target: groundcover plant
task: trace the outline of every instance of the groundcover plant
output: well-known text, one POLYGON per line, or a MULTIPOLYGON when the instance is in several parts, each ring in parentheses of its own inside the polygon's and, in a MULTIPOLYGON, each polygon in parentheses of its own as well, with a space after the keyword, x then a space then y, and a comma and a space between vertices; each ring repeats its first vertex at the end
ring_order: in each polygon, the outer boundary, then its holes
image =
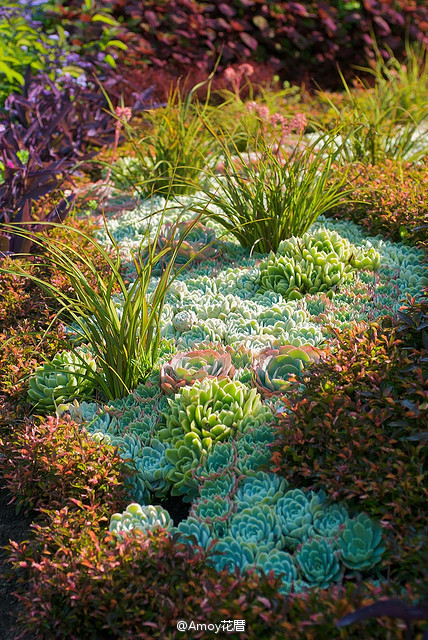
MULTIPOLYGON (((76 227, 50 224, 50 232, 5 223, 1 231, 32 242, 39 252, 31 264, 23 258, 3 261, 0 271, 5 283, 26 281, 48 307, 46 332, 58 325, 60 348, 51 350, 24 380, 28 415, 11 412, 0 441, 4 477, 19 506, 38 510, 30 541, 10 544, 11 574, 21 582, 19 628, 39 638, 200 638, 220 629, 234 637, 254 638, 404 637, 404 625, 387 619, 363 629, 340 630, 334 625, 343 615, 384 599, 399 619, 423 619, 426 594, 426 486, 427 350, 426 254, 421 245, 391 241, 334 212, 346 210, 358 168, 340 150, 357 136, 359 123, 337 143, 339 129, 305 131, 308 123, 300 110, 271 114, 262 101, 246 109, 237 92, 233 97, 255 133, 238 149, 232 125, 225 134, 231 104, 217 105, 211 122, 208 101, 194 108, 188 137, 180 96, 147 117, 148 135, 131 137, 138 156, 123 153, 107 175, 108 199, 76 211, 76 227), (173 141, 176 124, 187 145, 184 160, 175 148, 173 166, 162 164, 159 177, 146 175, 157 164, 156 133, 173 141), (134 208, 112 212, 126 190, 134 208), (103 218, 95 231, 82 231, 96 212, 103 218), (191 167, 192 147, 198 159, 191 167)), ((10 311, 20 303, 3 287, 2 335, 9 338, 10 311)), ((427 170, 420 153, 413 169, 427 170)))

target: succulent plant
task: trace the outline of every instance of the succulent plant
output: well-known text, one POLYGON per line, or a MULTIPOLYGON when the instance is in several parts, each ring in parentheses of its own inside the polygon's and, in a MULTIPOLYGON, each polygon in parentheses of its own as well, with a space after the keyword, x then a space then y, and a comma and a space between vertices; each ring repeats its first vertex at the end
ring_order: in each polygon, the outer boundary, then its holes
POLYGON ((232 516, 229 521, 229 531, 231 536, 235 539, 258 545, 263 545, 270 549, 283 547, 283 538, 280 524, 275 511, 272 507, 266 504, 256 504, 258 505, 246 508, 232 516))
POLYGON ((176 331, 181 332, 189 331, 197 321, 196 313, 192 310, 183 310, 174 315, 172 322, 173 326, 176 331))
POLYGON ((346 520, 346 526, 339 532, 339 545, 343 564, 348 568, 359 571, 370 569, 380 562, 381 557, 385 550, 385 546, 382 539, 382 530, 380 525, 372 520, 366 514, 362 513, 355 518, 346 520))
POLYGON ((185 434, 183 438, 174 442, 170 448, 166 449, 166 459, 171 463, 172 467, 165 477, 172 486, 171 491, 171 495, 182 495, 185 501, 189 501, 199 493, 199 485, 194 475, 193 471, 203 460, 207 453, 207 449, 204 449, 200 439, 197 434, 190 432, 185 434))
POLYGON ((312 536, 314 532, 313 523, 315 514, 322 510, 322 501, 320 497, 312 492, 306 494, 302 491, 298 489, 293 489, 286 492, 284 496, 278 499, 275 505, 276 512, 284 537, 285 545, 292 550, 295 550, 297 546, 312 536))
POLYGON ((215 538, 213 530, 207 523, 190 515, 190 516, 178 524, 176 531, 180 534, 177 541, 193 546, 196 544, 206 550, 216 538, 215 538))
POLYGON ((233 573, 237 567, 242 572, 254 563, 255 551, 253 546, 240 539, 236 539, 232 536, 226 536, 217 542, 213 549, 214 553, 207 561, 215 567, 218 572, 226 568, 233 573))
POLYGON ((142 448, 134 462, 137 471, 147 488, 149 492, 158 497, 164 496, 170 488, 169 484, 166 480, 166 476, 168 472, 173 466, 168 461, 166 455, 166 450, 171 446, 167 443, 163 443, 154 437, 150 442, 150 446, 146 446, 142 448))
POLYGON ((237 504, 237 511, 239 512, 247 508, 260 504, 264 504, 272 505, 276 503, 279 498, 283 496, 287 488, 288 484, 286 480, 275 474, 271 473, 266 473, 262 471, 258 471, 244 477, 240 482, 236 493, 235 500, 237 504))
POLYGON ((226 471, 234 467, 236 456, 236 450, 231 442, 217 443, 208 453, 202 464, 196 470, 196 476, 205 482, 208 477, 214 479, 221 475, 226 471))
POLYGON ((211 528, 217 537, 224 537, 228 531, 228 525, 234 506, 231 500, 227 498, 223 498, 219 496, 215 496, 214 498, 204 499, 200 499, 194 503, 191 508, 190 515, 199 520, 206 523, 211 526, 211 528))
POLYGON ((358 269, 378 269, 380 262, 379 253, 372 248, 366 250, 357 248, 337 233, 321 229, 314 233, 307 232, 301 238, 293 237, 280 243, 277 254, 271 253, 267 260, 263 261, 260 266, 260 286, 262 290, 272 290, 278 292, 287 300, 299 299, 306 293, 313 294, 319 292, 326 292, 330 296, 332 287, 343 283, 352 276, 352 272, 358 269))
POLYGON ((96 364, 94 358, 86 352, 76 352, 64 351, 56 354, 50 363, 44 363, 42 367, 37 368, 34 374, 29 380, 28 395, 37 408, 45 412, 55 412, 57 405, 69 403, 76 398, 89 395, 94 391, 95 381, 90 372, 96 372, 96 364))
POLYGON ((257 417, 263 419, 266 415, 266 410, 256 389, 250 390, 244 385, 238 382, 227 379, 214 379, 199 380, 192 387, 184 387, 169 401, 170 411, 166 415, 166 428, 159 430, 158 435, 160 440, 173 443, 187 433, 192 433, 199 438, 203 449, 207 451, 216 443, 226 440, 257 422, 257 417))
POLYGON ((161 527, 167 529, 172 529, 172 522, 169 513, 161 507, 152 505, 142 506, 137 503, 131 503, 123 513, 116 513, 111 516, 109 531, 120 536, 125 535, 131 531, 136 529, 145 532, 161 527))
POLYGON ((273 549, 268 552, 262 551, 257 554, 255 562, 257 568, 261 569, 266 574, 273 570, 275 577, 281 576, 282 582, 283 583, 280 592, 284 594, 291 592, 293 584, 297 579, 298 574, 296 566, 292 555, 287 552, 277 549, 273 549))
POLYGON ((262 468, 268 469, 272 467, 272 453, 270 445, 274 442, 274 430, 270 424, 264 424, 257 428, 248 430, 248 432, 239 436, 236 440, 236 445, 237 455, 236 466, 242 474, 247 474, 252 471, 256 471, 262 468))
MULTIPOLYGON (((233 497, 237 484, 237 478, 233 473, 225 472, 211 478, 205 479, 202 485, 200 486, 199 495, 202 500, 206 499, 210 499, 218 496, 223 499, 233 497)), ((211 450, 213 452, 217 447, 211 450)))
POLYGON ((192 384, 197 381, 207 378, 232 378, 236 369, 231 365, 231 357, 229 353, 216 351, 211 349, 205 350, 197 350, 184 353, 179 353, 173 356, 169 363, 163 365, 160 372, 161 388, 168 394, 177 393, 181 387, 192 384))
POLYGON ((332 541, 325 538, 315 537, 303 543, 296 554, 296 560, 305 579, 311 586, 316 586, 323 589, 328 587, 332 582, 336 582, 341 578, 343 571, 339 562, 339 554, 332 541))
MULTIPOLYGON (((191 259, 195 262, 208 260, 219 256, 221 252, 220 244, 216 242, 216 235, 213 229, 205 226, 201 222, 197 222, 179 246, 175 261, 175 266, 180 266, 184 265, 191 259)), ((160 231, 154 251, 155 254, 160 254, 169 246, 174 250, 189 227, 195 221, 182 221, 177 224, 167 223, 163 225, 160 231)), ((171 255, 171 250, 162 255, 152 270, 153 275, 160 275, 166 267, 169 262, 171 255)), ((147 261, 149 254, 149 248, 141 250, 140 259, 143 262, 147 261)))
POLYGON ((266 397, 270 397, 274 395, 281 395, 285 392, 289 385, 289 377, 293 375, 297 376, 301 375, 305 365, 309 363, 319 361, 320 355, 320 351, 311 345, 307 344, 300 347, 295 347, 292 345, 285 345, 277 349, 264 349, 255 360, 252 367, 253 373, 253 382, 261 394, 266 397))
POLYGON ((324 506, 322 510, 315 513, 313 521, 313 526, 315 533, 324 537, 334 537, 339 531, 340 526, 346 522, 348 518, 348 512, 344 506, 337 504, 333 504, 327 507, 324 506))

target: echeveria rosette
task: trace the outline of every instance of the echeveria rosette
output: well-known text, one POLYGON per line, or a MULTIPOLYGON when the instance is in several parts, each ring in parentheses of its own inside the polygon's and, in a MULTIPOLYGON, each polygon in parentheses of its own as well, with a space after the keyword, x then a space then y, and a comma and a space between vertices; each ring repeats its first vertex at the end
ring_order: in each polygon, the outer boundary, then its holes
POLYGON ((143 506, 137 503, 131 503, 123 513, 116 513, 111 516, 109 531, 118 535, 119 537, 127 534, 134 530, 138 530, 144 532, 155 530, 157 528, 172 529, 172 522, 169 513, 161 507, 151 505, 143 506))
POLYGON ((282 582, 282 586, 279 590, 282 594, 286 595, 291 592, 294 584, 298 577, 297 569, 292 555, 282 550, 274 549, 268 552, 264 551, 259 552, 256 556, 255 564, 256 568, 262 570, 266 575, 273 571, 275 577, 281 577, 282 582))
POLYGON ((171 485, 166 481, 166 477, 173 464, 167 461, 166 450, 171 446, 167 443, 163 443, 154 437, 148 446, 143 447, 140 452, 138 457, 134 461, 135 467, 139 475, 150 493, 158 497, 163 497, 168 491, 171 485))
POLYGON ((42 367, 38 367, 30 378, 29 383, 28 395, 37 408, 44 412, 55 411, 58 405, 69 403, 75 399, 93 394, 95 386, 95 381, 91 373, 96 371, 96 364, 94 358, 85 351, 78 352, 64 351, 55 355, 51 362, 44 363, 42 367))
POLYGON ((258 504, 265 504, 272 505, 276 503, 279 498, 283 496, 288 486, 287 481, 276 474, 259 471, 252 473, 241 479, 235 497, 238 512, 258 504))
POLYGON ((309 364, 320 360, 320 350, 309 344, 304 345, 300 347, 290 345, 285 345, 275 349, 270 348, 263 350, 255 360, 252 367, 253 373, 253 383, 261 394, 265 397, 279 396, 284 394, 289 386, 289 377, 294 376, 301 377, 304 368, 309 364))
POLYGON ((199 489, 199 484, 195 478, 194 469, 200 465, 208 451, 204 448, 198 435, 192 432, 185 434, 183 438, 175 441, 173 445, 166 450, 166 459, 171 463, 171 467, 166 476, 167 481, 172 485, 171 490, 171 495, 182 496, 184 501, 191 501, 194 496, 198 495, 199 489))
POLYGON ((321 536, 329 538, 337 535, 341 526, 346 523, 349 515, 345 507, 338 504, 332 504, 328 506, 324 506, 322 510, 314 514, 313 524, 314 532, 321 536))
POLYGON ((298 545, 304 542, 314 534, 314 516, 323 509, 323 502, 321 498, 312 492, 306 493, 299 489, 290 489, 283 497, 279 498, 274 507, 284 536, 284 542, 286 546, 292 550, 296 549, 298 545))
POLYGON ((233 470, 236 459, 236 450, 232 442, 225 442, 217 444, 210 450, 200 466, 195 471, 195 477, 204 482, 208 479, 214 479, 222 475, 228 470, 233 470))
POLYGON ((200 499, 193 504, 190 511, 190 515, 197 519, 211 526, 217 537, 224 537, 228 532, 228 522, 229 522, 234 508, 234 504, 230 499, 217 496, 206 499, 200 499))
POLYGON ((304 542, 298 550, 295 557, 301 572, 304 578, 310 586, 324 589, 328 587, 331 583, 339 581, 343 574, 343 570, 339 561, 339 553, 337 548, 331 540, 325 538, 315 537, 304 542))
POLYGON ((180 534, 176 541, 182 542, 193 547, 193 546, 197 545, 205 550, 207 550, 216 538, 212 528, 205 522, 190 515, 189 517, 179 523, 175 531, 180 534))
POLYGON ((264 424, 255 429, 251 429, 237 438, 236 443, 237 458, 236 459, 236 467, 242 474, 246 475, 251 472, 261 469, 265 470, 273 467, 271 445, 274 440, 274 430, 270 424, 264 424))
POLYGON ((169 363, 164 364, 161 368, 160 375, 161 387, 165 393, 170 394, 177 393, 182 386, 193 385, 196 381, 208 378, 232 378, 236 369, 232 366, 230 353, 220 352, 210 349, 204 350, 196 350, 185 353, 178 353, 173 356, 169 363))
POLYGON ((380 525, 372 520, 366 514, 362 513, 353 519, 348 519, 344 528, 339 532, 338 541, 343 564, 349 569, 357 571, 369 570, 379 563, 385 550, 385 546, 382 537, 382 529, 380 525))
POLYGON ((197 321, 197 316, 193 310, 182 310, 174 315, 172 322, 175 331, 180 332, 185 332, 190 330, 194 325, 197 321))
POLYGON ((234 539, 239 540, 259 546, 262 545, 270 549, 283 547, 283 537, 280 523, 276 514, 273 508, 266 504, 259 504, 254 506, 246 508, 232 516, 229 521, 229 533, 234 539))
POLYGON ((226 568, 232 573, 238 568, 242 572, 254 563, 256 549, 253 544, 250 544, 240 539, 236 539, 232 536, 226 536, 217 542, 213 549, 213 555, 207 558, 207 562, 215 567, 218 572, 226 568))
POLYGON ((244 431, 261 418, 266 415, 266 410, 256 389, 249 390, 246 386, 238 382, 227 379, 214 379, 200 380, 190 387, 184 387, 173 398, 168 400, 170 409, 166 416, 166 428, 159 430, 158 436, 160 440, 169 442, 173 444, 185 434, 190 433, 197 435, 203 448, 208 451, 214 444, 227 440, 240 431, 244 431))
POLYGON ((238 482, 237 477, 231 473, 226 472, 204 480, 202 485, 200 486, 199 495, 202 500, 211 499, 217 496, 223 499, 233 497, 235 493, 238 482))

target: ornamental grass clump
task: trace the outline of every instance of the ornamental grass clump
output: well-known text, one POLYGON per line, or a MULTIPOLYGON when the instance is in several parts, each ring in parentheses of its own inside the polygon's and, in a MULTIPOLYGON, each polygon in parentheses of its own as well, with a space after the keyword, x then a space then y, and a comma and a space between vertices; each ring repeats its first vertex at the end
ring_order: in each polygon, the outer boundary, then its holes
POLYGON ((165 363, 161 368, 160 375, 161 387, 164 392, 168 394, 177 393, 182 386, 191 385, 196 381, 208 378, 232 378, 234 374, 235 370, 231 362, 231 357, 230 353, 217 351, 208 349, 175 354, 169 363, 165 363))
POLYGON ((177 242, 169 245, 159 254, 155 254, 154 248, 163 222, 164 210, 154 240, 149 239, 151 230, 147 229, 146 240, 149 251, 149 258, 143 264, 135 258, 136 280, 128 286, 121 274, 119 247, 110 235, 116 255, 113 259, 97 241, 80 230, 66 227, 69 231, 88 243, 90 251, 84 247, 79 251, 62 240, 29 232, 19 225, 1 225, 4 230, 26 238, 31 237, 32 242, 43 250, 43 266, 54 269, 65 277, 70 284, 70 288, 66 290, 34 273, 30 269, 18 262, 1 269, 2 272, 29 278, 58 303, 61 308, 57 315, 75 323, 94 357, 97 368, 96 373, 87 363, 87 372, 92 376, 98 391, 109 400, 126 396, 142 381, 146 379, 157 362, 160 339, 160 319, 169 285, 181 271, 171 274, 174 262, 182 244, 199 220, 195 219, 185 229, 177 242), (149 285, 154 267, 166 252, 170 252, 171 257, 153 292, 149 294, 149 285), (93 261, 95 253, 105 269, 95 268, 93 261), (124 303, 119 307, 115 299, 118 290, 124 303))
POLYGON ((276 254, 271 253, 260 265, 260 277, 259 282, 261 291, 267 291, 271 290, 281 294, 285 300, 301 299, 303 295, 324 292, 331 298, 334 288, 350 280, 355 270, 366 269, 376 270, 380 264, 380 254, 372 247, 367 249, 356 247, 336 232, 331 232, 326 229, 321 229, 313 233, 307 232, 301 238, 293 237, 280 243, 276 254))
POLYGON ((207 168, 208 186, 204 185, 200 187, 204 195, 193 207, 198 211, 205 210, 214 204, 215 208, 208 215, 233 235, 243 247, 249 247, 260 253, 276 252, 281 241, 292 236, 301 236, 319 216, 345 201, 346 196, 352 192, 352 187, 345 188, 347 169, 337 170, 336 164, 340 152, 335 143, 335 135, 331 133, 321 135, 316 142, 305 148, 299 144, 287 158, 278 157, 268 141, 261 137, 253 140, 258 163, 248 165, 231 140, 232 151, 224 140, 213 132, 222 148, 225 167, 225 175, 219 175, 207 168), (237 159, 241 169, 235 168, 237 159))
POLYGON ((253 375, 253 383, 257 388, 260 394, 265 397, 280 396, 286 391, 290 383, 289 378, 295 376, 300 377, 306 365, 319 361, 321 351, 311 345, 307 344, 300 347, 296 347, 292 345, 285 345, 277 349, 266 349, 260 352, 259 356, 255 360, 252 367, 253 375))
POLYGON ((56 354, 51 362, 47 362, 36 369, 34 373, 29 379, 28 395, 33 404, 35 409, 44 413, 55 412, 59 404, 72 402, 76 398, 83 398, 93 394, 96 382, 94 374, 96 370, 96 363, 91 354, 77 351, 63 351, 56 354))

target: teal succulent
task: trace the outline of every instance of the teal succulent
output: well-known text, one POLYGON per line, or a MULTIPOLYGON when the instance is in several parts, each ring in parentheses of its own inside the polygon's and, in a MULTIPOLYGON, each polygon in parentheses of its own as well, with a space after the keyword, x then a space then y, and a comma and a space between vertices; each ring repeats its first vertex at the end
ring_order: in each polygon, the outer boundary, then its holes
POLYGON ((343 564, 350 569, 359 571, 370 569, 380 562, 382 555, 386 549, 382 539, 382 530, 380 525, 372 520, 366 514, 362 513, 355 518, 347 520, 345 527, 339 532, 339 545, 343 564))
POLYGON ((239 471, 244 474, 264 468, 268 469, 272 467, 272 453, 270 445, 274 442, 274 430, 268 423, 255 429, 251 429, 246 433, 237 438, 236 445, 237 455, 236 466, 239 471))
POLYGON ((319 511, 314 515, 313 526, 315 533, 324 537, 333 537, 337 535, 341 526, 348 520, 348 513, 346 508, 341 505, 333 504, 327 507, 323 507, 323 510, 319 511))
POLYGON ((166 476, 167 481, 172 485, 171 490, 171 495, 182 495, 185 501, 191 501, 193 497, 197 495, 199 491, 199 485, 195 477, 194 470, 203 460, 207 454, 207 450, 203 446, 201 440, 197 434, 190 432, 185 434, 183 438, 174 442, 170 448, 166 449, 166 457, 172 466, 166 476))
MULTIPOLYGON (((206 479, 201 486, 199 491, 199 495, 202 500, 206 499, 210 499, 218 496, 223 499, 229 497, 233 497, 237 483, 236 475, 226 472, 225 473, 219 474, 211 478, 206 479)), ((216 447, 211 451, 215 451, 216 447)))
POLYGON ((158 497, 162 497, 166 494, 170 487, 166 479, 167 474, 172 467, 171 463, 167 461, 166 450, 171 446, 167 443, 163 443, 154 437, 150 442, 150 446, 146 446, 142 448, 137 459, 134 461, 136 470, 150 493, 158 497))
POLYGON ((200 499, 192 505, 190 514, 197 519, 210 525, 217 537, 223 537, 227 535, 228 525, 234 506, 231 500, 227 498, 223 498, 219 496, 215 496, 214 498, 204 499, 200 499))
POLYGON ((193 386, 182 388, 179 394, 175 395, 174 399, 169 399, 170 412, 166 416, 166 428, 159 431, 159 439, 173 443, 188 433, 196 435, 200 440, 202 448, 208 452, 214 444, 228 439, 240 431, 244 431, 257 421, 257 417, 266 416, 266 410, 256 389, 250 390, 244 385, 238 382, 227 379, 219 379, 213 378, 196 382, 193 386))
POLYGON ((205 550, 209 547, 216 538, 215 538, 212 527, 211 527, 205 522, 192 516, 190 516, 178 524, 176 531, 180 534, 177 540, 191 546, 197 545, 205 550))
POLYGON ((296 560, 305 579, 310 586, 315 586, 324 589, 328 587, 332 582, 337 582, 341 577, 343 573, 339 560, 339 554, 332 541, 325 538, 313 538, 303 543, 296 554, 296 560))
POLYGON ((293 489, 286 492, 284 496, 278 499, 276 503, 275 508, 284 537, 285 545, 292 550, 295 550, 297 546, 313 535, 314 531, 314 518, 317 513, 322 510, 322 501, 320 497, 312 492, 306 493, 298 489, 293 489))
POLYGON ((226 536, 217 542, 213 550, 214 553, 207 561, 215 567, 218 572, 226 568, 232 573, 238 568, 241 572, 245 571, 248 567, 254 563, 255 553, 254 546, 240 539, 236 539, 232 536, 226 536))
POLYGON ((237 513, 231 516, 229 523, 229 530, 230 534, 234 539, 239 540, 256 545, 263 545, 270 549, 283 547, 283 537, 279 521, 274 509, 266 504, 258 504, 252 507, 248 507, 237 513))
POLYGON ((243 478, 240 482, 235 498, 238 512, 258 504, 264 504, 272 505, 276 503, 278 499, 284 495, 288 485, 287 481, 276 474, 257 471, 243 478))
POLYGON ((126 535, 133 530, 138 530, 145 532, 159 528, 172 529, 172 522, 168 512, 161 507, 152 505, 142 506, 137 503, 131 503, 123 513, 116 513, 111 516, 109 531, 120 536, 126 535))
POLYGON ((311 345, 307 344, 300 347, 296 347, 292 345, 285 345, 277 349, 269 349, 263 350, 255 360, 252 367, 253 373, 253 383, 261 394, 266 397, 270 397, 276 395, 281 395, 288 389, 290 376, 301 376, 303 371, 304 367, 313 362, 318 362, 320 358, 320 351, 311 345))
POLYGON ((86 352, 77 352, 63 351, 55 355, 51 362, 44 363, 42 367, 37 368, 29 380, 28 396, 38 409, 44 412, 54 412, 58 405, 69 403, 76 398, 81 398, 92 394, 95 387, 94 379, 90 374, 96 370, 96 364, 94 358, 86 352))
POLYGON ((337 233, 321 229, 314 233, 307 232, 301 238, 293 237, 280 243, 277 254, 271 253, 267 260, 263 261, 260 266, 260 286, 262 290, 272 290, 278 292, 287 300, 299 299, 306 293, 313 294, 319 292, 326 292, 331 295, 333 287, 337 286, 350 279, 354 271, 360 269, 370 269, 375 270, 379 267, 380 259, 379 253, 372 248, 366 250, 358 248, 337 233))
POLYGON ((298 575, 296 566, 292 555, 284 551, 278 549, 274 549, 269 552, 263 551, 257 554, 255 564, 260 569, 267 575, 272 570, 275 576, 276 577, 280 576, 282 580, 282 588, 280 588, 280 592, 284 594, 290 593, 294 583, 297 579, 298 575))
POLYGON ((230 353, 220 352, 210 349, 204 350, 196 350, 185 353, 178 353, 171 359, 169 363, 163 365, 160 372, 161 388, 168 394, 177 393, 181 387, 194 384, 194 382, 208 378, 232 378, 236 369, 232 366, 230 353))
POLYGON ((202 480, 206 480, 208 478, 216 478, 228 470, 234 468, 236 457, 236 450, 231 442, 225 442, 223 443, 218 443, 211 449, 201 465, 196 471, 196 476, 202 480))

